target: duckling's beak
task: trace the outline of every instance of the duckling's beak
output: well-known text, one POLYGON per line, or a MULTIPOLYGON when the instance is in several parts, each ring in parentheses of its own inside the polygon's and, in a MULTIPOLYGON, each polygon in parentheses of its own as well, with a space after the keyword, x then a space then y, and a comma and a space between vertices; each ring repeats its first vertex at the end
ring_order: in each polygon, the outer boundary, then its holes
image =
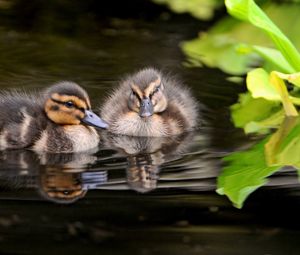
POLYGON ((89 110, 85 110, 85 115, 81 122, 83 122, 88 125, 97 127, 106 129, 107 127, 108 129, 108 124, 97 115, 91 111, 89 110))
POLYGON ((141 100, 140 109, 139 113, 140 117, 148 117, 152 116, 154 112, 153 111, 153 105, 150 99, 151 98, 145 98, 141 100))

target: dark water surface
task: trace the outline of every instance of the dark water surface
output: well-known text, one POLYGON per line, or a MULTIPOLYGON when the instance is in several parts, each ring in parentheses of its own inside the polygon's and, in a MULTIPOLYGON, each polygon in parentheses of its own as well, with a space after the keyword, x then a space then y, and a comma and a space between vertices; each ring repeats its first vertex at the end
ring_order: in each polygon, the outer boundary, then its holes
POLYGON ((300 191, 296 172, 290 169, 279 172, 270 178, 267 185, 250 196, 242 210, 234 208, 227 198, 216 193, 216 180, 221 171, 223 157, 231 152, 247 148, 257 139, 246 137, 241 130, 235 129, 231 124, 228 106, 235 102, 238 93, 242 90, 241 86, 227 81, 225 75, 216 70, 183 67, 184 58, 178 45, 182 41, 194 37, 202 25, 191 19, 165 15, 159 19, 148 21, 137 19, 109 19, 93 33, 75 33, 68 35, 22 31, 8 26, 0 27, 0 88, 6 89, 23 87, 27 90, 43 88, 59 80, 71 80, 79 83, 88 90, 95 108, 100 105, 111 89, 123 75, 147 66, 154 66, 177 75, 190 86, 195 95, 207 108, 204 115, 207 123, 196 132, 174 138, 162 139, 133 138, 102 133, 102 142, 98 150, 79 154, 39 155, 30 151, 0 151, 0 254, 132 254, 299 254, 299 237, 300 191))

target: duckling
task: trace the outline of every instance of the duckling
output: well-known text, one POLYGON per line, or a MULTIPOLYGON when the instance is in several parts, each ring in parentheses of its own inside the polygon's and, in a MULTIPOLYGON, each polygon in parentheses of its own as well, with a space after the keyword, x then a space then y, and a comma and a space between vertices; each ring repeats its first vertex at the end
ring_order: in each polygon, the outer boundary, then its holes
POLYGON ((185 132, 193 129, 197 126, 198 112, 198 104, 191 94, 189 90, 173 78, 165 75, 153 68, 145 68, 134 74, 129 76, 124 80, 120 84, 103 105, 100 110, 102 118, 111 125, 108 130, 113 133, 134 136, 159 137, 178 135, 185 132))
POLYGON ((93 126, 107 129, 108 125, 94 113, 90 110, 91 106, 89 98, 85 90, 75 83, 65 81, 53 85, 39 93, 28 94, 24 92, 4 92, 0 93, 0 150, 9 149, 14 149, 29 148, 35 151, 42 152, 51 152, 55 153, 62 152, 76 152, 89 150, 97 146, 99 141, 99 136, 93 126))

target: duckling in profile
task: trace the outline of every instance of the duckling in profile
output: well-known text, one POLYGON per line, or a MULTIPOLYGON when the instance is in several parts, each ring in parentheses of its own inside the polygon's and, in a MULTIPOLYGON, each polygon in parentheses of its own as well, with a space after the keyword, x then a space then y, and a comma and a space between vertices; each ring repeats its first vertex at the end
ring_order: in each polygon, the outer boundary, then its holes
POLYGON ((178 135, 195 128, 197 124, 198 112, 198 105, 196 101, 192 96, 189 90, 173 78, 162 74, 161 72, 152 68, 146 68, 126 78, 101 107, 101 115, 105 121, 109 123, 109 131, 113 133, 134 136, 160 137, 178 135))
POLYGON ((0 149, 13 149, 30 148, 36 151, 43 152, 76 152, 88 150, 97 147, 99 140, 99 136, 93 126, 103 128, 109 127, 106 123, 90 110, 91 106, 89 98, 85 90, 75 83, 71 82, 61 82, 52 86, 38 94, 27 94, 23 92, 8 92, 0 93, 0 149))

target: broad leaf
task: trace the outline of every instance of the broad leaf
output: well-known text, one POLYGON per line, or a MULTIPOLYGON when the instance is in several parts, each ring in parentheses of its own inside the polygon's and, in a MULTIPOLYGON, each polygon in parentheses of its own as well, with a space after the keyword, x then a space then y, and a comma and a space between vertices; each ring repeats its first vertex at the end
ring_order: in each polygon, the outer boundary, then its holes
POLYGON ((258 54, 268 63, 270 69, 271 68, 274 70, 280 71, 286 73, 293 73, 296 71, 295 70, 287 61, 283 56, 280 51, 279 51, 275 49, 266 47, 258 46, 250 46, 249 44, 248 48, 249 47, 255 52, 258 54))
POLYGON ((225 4, 229 13, 236 18, 250 22, 253 25, 263 30, 268 33, 268 34, 282 54, 295 70, 300 70, 300 55, 296 48, 291 42, 281 31, 268 17, 255 3, 253 0, 225 0, 225 4))
POLYGON ((299 152, 300 148, 300 118, 290 117, 284 119, 284 120, 276 132, 246 151, 239 152, 235 152, 230 155, 223 158, 225 165, 221 173, 218 177, 217 184, 217 192, 222 195, 226 195, 237 208, 241 208, 249 195, 267 182, 267 177, 271 175, 275 172, 286 166, 290 166, 300 169, 300 156, 299 152))
POLYGON ((235 207, 240 208, 243 206, 244 202, 249 195, 267 182, 267 177, 271 175, 275 172, 281 168, 277 166, 270 167, 266 165, 264 153, 264 146, 268 139, 266 139, 256 145, 252 148, 246 151, 234 153, 228 156, 223 159, 225 164, 226 164, 221 173, 218 177, 217 184, 217 192, 222 195, 226 195, 234 205, 235 207))
POLYGON ((277 101, 281 101, 281 98, 279 93, 274 86, 270 83, 270 79, 269 75, 265 70, 261 68, 258 68, 248 72, 246 81, 248 90, 251 92, 253 98, 264 98, 268 100, 277 101))
MULTIPOLYGON (((286 77, 284 74, 277 72, 273 72, 269 75, 265 70, 261 68, 257 68, 249 72, 247 76, 247 88, 251 93, 253 98, 264 98, 268 100, 275 101, 281 101, 285 110, 286 116, 298 116, 297 111, 294 106, 293 103, 297 104, 299 100, 297 98, 291 97, 289 95, 284 82, 280 77, 286 77)), ((298 77, 294 79, 297 81, 298 77)))
POLYGON ((223 72, 229 73, 233 75, 240 75, 245 73, 245 72, 251 64, 252 60, 249 55, 243 54, 239 54, 236 50, 236 42, 228 38, 228 36, 220 34, 220 35, 205 36, 205 33, 201 37, 184 43, 182 44, 182 48, 185 53, 189 56, 189 63, 195 59, 199 60, 202 63, 209 67, 216 67, 220 68, 223 72))
POLYGON ((277 112, 280 108, 280 103, 275 101, 269 101, 265 99, 261 98, 254 98, 248 93, 239 95, 239 102, 231 106, 231 114, 235 127, 243 127, 250 122, 255 121, 261 121, 267 118, 271 115, 277 112))

